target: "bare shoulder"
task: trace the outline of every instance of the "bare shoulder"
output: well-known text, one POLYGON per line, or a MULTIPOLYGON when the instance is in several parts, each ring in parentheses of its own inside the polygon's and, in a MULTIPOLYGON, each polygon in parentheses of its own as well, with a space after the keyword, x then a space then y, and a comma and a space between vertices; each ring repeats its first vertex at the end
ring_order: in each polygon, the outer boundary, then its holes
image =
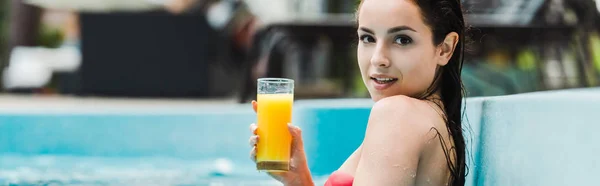
MULTIPOLYGON (((402 127, 405 129, 411 129, 410 132, 420 132, 427 133, 434 127, 439 127, 439 124, 443 123, 444 121, 440 112, 433 107, 432 103, 406 96, 399 95, 382 99, 375 103, 371 112, 370 120, 374 120, 373 124, 384 125, 388 125, 398 127, 402 127)), ((394 131, 397 132, 408 132, 410 131, 394 131)))
POLYGON ((432 133, 432 129, 440 128, 445 126, 445 122, 440 114, 431 103, 405 96, 393 96, 382 99, 375 103, 371 111, 364 141, 379 140, 383 143, 377 143, 377 145, 390 146, 397 146, 398 143, 402 143, 402 145, 420 152, 429 141, 434 138, 436 133, 432 133))
POLYGON ((371 111, 365 137, 363 141, 360 159, 357 167, 355 185, 415 185, 416 181, 415 176, 417 173, 422 154, 427 151, 427 143, 430 139, 430 130, 436 126, 441 116, 435 115, 436 111, 429 105, 426 102, 405 96, 395 96, 382 99, 375 103, 371 111), (373 183, 374 179, 378 182, 373 183))
POLYGON ((402 145, 410 145, 414 148, 420 149, 427 144, 433 139, 437 139, 439 131, 441 136, 446 136, 446 130, 437 130, 446 128, 446 124, 443 115, 442 111, 438 108, 433 103, 405 96, 392 96, 380 100, 374 104, 370 114, 366 137, 371 136, 387 136, 387 141, 395 141, 402 140, 402 145))

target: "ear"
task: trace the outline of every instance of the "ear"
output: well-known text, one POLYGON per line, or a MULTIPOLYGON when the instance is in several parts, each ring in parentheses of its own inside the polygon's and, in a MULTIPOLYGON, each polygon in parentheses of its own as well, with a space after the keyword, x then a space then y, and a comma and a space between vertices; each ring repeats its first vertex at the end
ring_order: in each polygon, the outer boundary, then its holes
POLYGON ((438 65, 443 66, 444 66, 448 63, 454 52, 459 41, 459 36, 456 32, 452 32, 448 34, 447 34, 444 40, 438 47, 438 65))

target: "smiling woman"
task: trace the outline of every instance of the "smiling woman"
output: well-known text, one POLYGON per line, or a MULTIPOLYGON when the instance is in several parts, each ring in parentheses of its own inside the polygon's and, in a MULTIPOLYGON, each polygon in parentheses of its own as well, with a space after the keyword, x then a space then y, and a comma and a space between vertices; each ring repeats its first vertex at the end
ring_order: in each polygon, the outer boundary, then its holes
MULTIPOLYGON (((464 32, 465 26, 460 0, 362 0, 359 5, 357 15, 358 31, 357 61, 363 81, 372 98, 376 102, 371 110, 363 142, 330 177, 325 186, 353 185, 465 185, 465 144, 461 123, 461 113, 463 93, 462 83, 460 78, 464 51, 464 32)), ((270 175, 287 185, 313 185, 306 163, 303 146, 295 145, 292 150, 293 168, 289 171, 270 175)), ((300 129, 291 126, 292 144, 302 144, 300 129)), ((255 144, 260 138, 254 134, 250 144, 255 144)))
MULTIPOLYGON (((438 185, 448 184, 457 185, 464 185, 464 143, 460 123, 460 113, 462 94, 462 86, 459 78, 462 59, 462 45, 464 24, 461 7, 458 1, 422 1, 366 0, 361 3, 358 14, 358 62, 363 79, 373 99, 377 102, 372 111, 367 131, 354 173, 356 179, 353 184, 373 184, 372 180, 382 180, 381 185, 396 184, 411 185, 415 184, 438 185), (379 166, 369 161, 379 161, 405 168, 401 171, 388 166, 379 166), (385 145, 396 141, 410 141, 401 145, 393 144, 385 145), (385 149, 383 155, 377 153, 381 148, 385 149), (393 131, 388 128, 400 128, 404 130, 393 131), (430 140, 440 140, 432 146, 430 140), (387 174, 373 174, 381 170, 387 174), (391 158, 386 157, 387 154, 396 155, 391 158), (440 165, 447 165, 442 169, 440 165)), ((352 172, 354 167, 350 166, 345 172, 352 172)))

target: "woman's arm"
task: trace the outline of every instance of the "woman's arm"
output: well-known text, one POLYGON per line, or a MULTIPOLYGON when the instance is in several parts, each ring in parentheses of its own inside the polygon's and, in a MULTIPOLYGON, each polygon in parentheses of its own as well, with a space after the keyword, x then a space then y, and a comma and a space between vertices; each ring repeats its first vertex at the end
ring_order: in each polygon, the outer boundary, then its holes
POLYGON ((415 185, 417 170, 421 153, 425 143, 426 125, 421 124, 424 119, 419 119, 421 115, 417 112, 415 101, 408 97, 402 96, 395 96, 380 100, 374 106, 371 113, 362 149, 361 155, 355 175, 354 185, 362 186, 407 185, 415 185))

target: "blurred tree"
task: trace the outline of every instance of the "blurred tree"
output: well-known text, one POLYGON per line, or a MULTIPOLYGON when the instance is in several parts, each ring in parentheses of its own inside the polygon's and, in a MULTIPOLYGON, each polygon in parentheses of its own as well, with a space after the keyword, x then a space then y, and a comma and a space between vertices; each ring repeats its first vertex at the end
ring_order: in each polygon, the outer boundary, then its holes
POLYGON ((356 9, 356 5, 357 5, 355 2, 346 0, 329 0, 327 4, 327 12, 330 13, 354 13, 356 9))
POLYGON ((36 42, 37 43, 41 46, 51 48, 55 48, 59 47, 62 43, 64 38, 64 33, 59 29, 43 25, 42 24, 38 34, 36 42))
POLYGON ((592 53, 592 60, 596 69, 598 74, 600 74, 600 34, 599 34, 596 32, 592 32, 590 38, 590 45, 589 43, 592 53))

